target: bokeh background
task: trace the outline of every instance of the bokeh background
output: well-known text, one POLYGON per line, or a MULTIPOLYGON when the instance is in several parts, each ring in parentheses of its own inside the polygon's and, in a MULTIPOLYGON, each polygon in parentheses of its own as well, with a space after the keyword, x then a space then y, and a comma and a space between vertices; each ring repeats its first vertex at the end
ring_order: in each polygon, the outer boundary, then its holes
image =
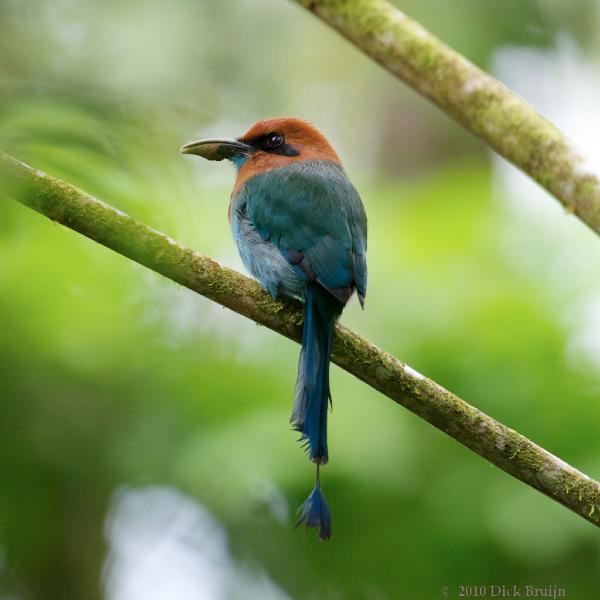
MULTIPOLYGON (((2 197, 0 201, 0 599, 292 599, 318 600, 420 598, 457 597, 459 585, 558 586, 572 599, 596 598, 600 584, 600 542, 593 526, 515 480, 341 370, 332 367, 334 408, 330 423, 331 462, 323 474, 334 515, 334 536, 327 545, 293 528, 296 508, 308 494, 314 471, 287 427, 299 347, 2 197)), ((242 269, 227 227, 226 208, 234 169, 178 154, 180 144, 204 135, 239 135, 258 118, 289 114, 311 119, 333 140, 362 196, 369 216, 369 291, 364 314, 354 301, 342 321, 472 403, 594 477, 600 478, 600 240, 530 181, 294 3, 282 0, 0 0, 0 148, 33 165, 63 178, 225 264, 242 269)), ((396 0, 396 4, 478 65, 494 73, 568 133, 598 168, 600 160, 600 13, 596 0, 396 0)))

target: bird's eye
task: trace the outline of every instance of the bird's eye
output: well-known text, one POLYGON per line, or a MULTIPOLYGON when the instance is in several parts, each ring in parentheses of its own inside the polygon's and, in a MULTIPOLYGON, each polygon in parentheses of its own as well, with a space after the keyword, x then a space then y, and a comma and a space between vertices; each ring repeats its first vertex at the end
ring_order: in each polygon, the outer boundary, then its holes
POLYGON ((274 134, 269 135, 266 140, 266 144, 267 148, 271 149, 276 148, 280 146, 284 143, 284 139, 282 135, 277 133, 272 133, 274 134))

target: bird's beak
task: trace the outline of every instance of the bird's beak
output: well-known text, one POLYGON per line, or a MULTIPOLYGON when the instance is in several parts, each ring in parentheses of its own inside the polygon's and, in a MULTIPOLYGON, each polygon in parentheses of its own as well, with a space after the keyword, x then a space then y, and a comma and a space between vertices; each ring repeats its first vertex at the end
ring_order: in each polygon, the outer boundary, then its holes
POLYGON ((243 155, 247 156, 254 152, 255 148, 243 142, 233 139, 204 139, 191 142, 182 146, 181 151, 184 154, 191 154, 200 156, 210 160, 219 161, 224 159, 228 159, 235 155, 243 155))

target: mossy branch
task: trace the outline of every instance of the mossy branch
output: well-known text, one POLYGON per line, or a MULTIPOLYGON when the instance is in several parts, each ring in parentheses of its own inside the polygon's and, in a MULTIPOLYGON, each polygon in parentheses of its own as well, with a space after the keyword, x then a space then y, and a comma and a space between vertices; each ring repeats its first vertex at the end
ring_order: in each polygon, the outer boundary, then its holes
MULTIPOLYGON (((246 317, 296 341, 301 339, 301 311, 298 303, 275 301, 254 281, 218 264, 209 258, 181 244, 69 184, 32 168, 0 151, 0 193, 9 197, 176 282, 246 317)), ((594 524, 600 527, 600 484, 535 444, 525 437, 488 416, 342 325, 337 325, 333 350, 334 362, 366 383, 435 426, 506 472, 552 498, 594 524)))
POLYGON ((600 180, 586 168, 584 160, 560 131, 540 115, 526 102, 499 82, 443 43, 420 25, 384 0, 295 0, 335 29, 392 74, 405 82, 437 105, 460 124, 479 137, 497 152, 535 180, 560 201, 568 211, 575 214, 594 231, 600 234, 600 180))

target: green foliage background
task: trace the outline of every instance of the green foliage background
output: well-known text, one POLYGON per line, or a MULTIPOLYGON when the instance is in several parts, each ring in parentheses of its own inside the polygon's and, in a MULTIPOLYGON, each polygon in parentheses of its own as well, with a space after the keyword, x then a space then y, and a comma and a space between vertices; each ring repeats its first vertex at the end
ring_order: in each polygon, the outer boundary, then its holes
MULTIPOLYGON (((334 515, 334 538, 326 545, 292 530, 294 511, 308 493, 313 470, 287 429, 298 347, 2 197, 0 211, 0 598, 78 599, 105 596, 101 573, 110 549, 104 524, 117 490, 169 485, 206 507, 225 528, 232 559, 266 575, 293 599, 437 598, 446 584, 455 598, 460 584, 554 585, 566 588, 569 598, 594 598, 600 585, 598 535, 591 525, 515 480, 338 369, 333 367, 334 410, 330 420, 332 461, 323 474, 334 515)), ((519 219, 496 187, 489 155, 481 145, 301 9, 280 0, 174 1, 0 0, 0 146, 17 157, 77 185, 151 225, 225 263, 241 269, 226 223, 226 206, 233 173, 228 165, 203 163, 178 155, 179 145, 204 134, 237 135, 259 118, 290 113, 313 120, 334 141, 363 197, 369 217, 369 291, 364 314, 353 302, 342 320, 426 375, 596 478, 600 477, 599 359, 577 346, 577 324, 589 298, 597 298, 600 241, 557 208, 549 222, 519 219)), ((592 57, 598 45, 592 23, 598 19, 594 3, 456 0, 451 3, 406 1, 396 4, 484 68, 497 47, 514 44, 551 48, 558 33, 571 36, 592 57)))

